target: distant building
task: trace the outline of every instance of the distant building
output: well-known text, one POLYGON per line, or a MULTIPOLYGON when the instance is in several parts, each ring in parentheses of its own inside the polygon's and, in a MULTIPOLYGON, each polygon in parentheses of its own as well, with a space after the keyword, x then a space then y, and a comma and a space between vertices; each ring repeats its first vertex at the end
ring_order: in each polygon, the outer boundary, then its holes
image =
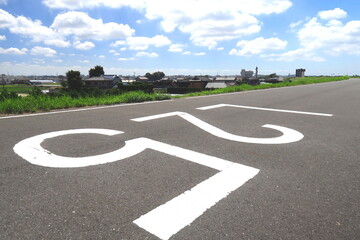
POLYGON ((215 81, 230 82, 236 82, 236 77, 234 76, 229 76, 225 77, 217 77, 216 76, 215 81))
POLYGON ((52 80, 29 80, 30 85, 43 85, 50 84, 54 84, 56 83, 52 80))
POLYGON ((86 87, 96 87, 102 89, 109 89, 113 87, 113 79, 106 78, 102 76, 100 77, 92 77, 84 80, 84 83, 86 87))
POLYGON ((137 76, 135 80, 138 82, 148 82, 149 80, 147 77, 143 76, 138 76, 138 78, 137 76))
POLYGON ((242 69, 241 72, 241 77, 244 78, 252 78, 254 73, 253 71, 247 71, 244 69, 242 69))
POLYGON ((307 70, 303 69, 296 69, 296 72, 295 76, 298 77, 304 77, 305 75, 305 71, 307 70))

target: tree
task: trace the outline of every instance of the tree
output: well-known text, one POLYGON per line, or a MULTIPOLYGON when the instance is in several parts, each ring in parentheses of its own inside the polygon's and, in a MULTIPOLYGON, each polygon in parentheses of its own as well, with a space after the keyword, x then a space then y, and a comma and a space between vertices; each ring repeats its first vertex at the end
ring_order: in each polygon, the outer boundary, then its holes
POLYGON ((155 81, 158 80, 159 80, 165 77, 165 74, 163 72, 157 71, 158 72, 154 72, 152 75, 154 76, 155 81))
POLYGON ((80 73, 79 71, 75 71, 71 70, 66 73, 67 81, 67 85, 68 89, 72 90, 76 90, 77 91, 81 89, 83 85, 83 81, 80 75, 80 73))
POLYGON ((148 72, 148 73, 145 74, 145 77, 147 77, 149 81, 154 81, 152 80, 153 78, 152 74, 148 72))
POLYGON ((162 72, 158 71, 153 73, 152 74, 148 73, 145 74, 145 78, 146 76, 149 80, 150 81, 156 81, 161 79, 165 77, 165 74, 162 72))
POLYGON ((90 69, 89 72, 89 77, 99 77, 103 75, 104 75, 104 71, 102 66, 98 65, 94 66, 96 67, 90 69))

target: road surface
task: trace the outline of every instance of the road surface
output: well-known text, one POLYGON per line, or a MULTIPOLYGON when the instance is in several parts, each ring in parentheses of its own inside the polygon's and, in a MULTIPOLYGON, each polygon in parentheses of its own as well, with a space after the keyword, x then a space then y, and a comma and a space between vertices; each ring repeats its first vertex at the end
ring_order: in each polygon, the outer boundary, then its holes
POLYGON ((0 118, 1 153, 0 162, 0 233, 1 239, 236 239, 360 239, 360 80, 353 79, 347 81, 265 90, 138 104, 121 105, 61 112, 5 117, 0 118))

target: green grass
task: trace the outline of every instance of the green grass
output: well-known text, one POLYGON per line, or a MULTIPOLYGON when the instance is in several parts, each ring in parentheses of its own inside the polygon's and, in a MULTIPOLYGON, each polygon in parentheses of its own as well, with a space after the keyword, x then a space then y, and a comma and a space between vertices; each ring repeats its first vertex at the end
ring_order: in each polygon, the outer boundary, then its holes
MULTIPOLYGON (((24 94, 29 94, 34 87, 35 86, 26 85, 20 84, 22 85, 10 85, 0 86, 0 90, 4 87, 10 92, 14 92, 24 94)), ((41 90, 48 89, 50 88, 48 87, 37 87, 40 88, 41 90)))
POLYGON ((0 113, 7 114, 14 114, 35 112, 44 111, 49 111, 55 109, 71 108, 91 106, 106 105, 116 104, 123 103, 132 103, 148 101, 153 101, 170 99, 170 97, 166 95, 148 94, 141 92, 129 92, 120 95, 112 96, 105 96, 96 98, 94 97, 88 97, 72 98, 68 96, 65 96, 53 98, 45 95, 35 97, 33 96, 28 96, 23 98, 15 99, 7 99, 1 102, 0 103, 0 113))
MULTIPOLYGON (((15 114, 45 111, 49 111, 55 109, 73 108, 80 107, 117 104, 124 103, 131 103, 162 100, 170 99, 171 97, 167 95, 149 94, 142 92, 129 92, 119 95, 109 95, 98 97, 85 97, 73 98, 69 96, 53 97, 45 95, 35 96, 31 96, 15 99, 5 99, 4 101, 0 101, 0 114, 15 114)), ((349 79, 348 75, 343 77, 315 77, 295 78, 290 81, 274 84, 264 84, 256 86, 251 86, 246 84, 210 91, 206 91, 188 94, 173 97, 173 98, 197 96, 218 94, 225 93, 245 91, 274 88, 319 83, 344 80, 349 79)))
POLYGON ((291 79, 291 82, 289 81, 279 83, 275 84, 263 84, 255 86, 251 86, 247 84, 240 85, 209 91, 205 91, 187 94, 180 96, 174 96, 174 98, 178 98, 196 96, 200 96, 217 94, 226 93, 246 91, 264 89, 284 87, 311 84, 321 83, 328 82, 346 80, 350 78, 347 76, 343 76, 341 77, 313 77, 295 78, 291 79))

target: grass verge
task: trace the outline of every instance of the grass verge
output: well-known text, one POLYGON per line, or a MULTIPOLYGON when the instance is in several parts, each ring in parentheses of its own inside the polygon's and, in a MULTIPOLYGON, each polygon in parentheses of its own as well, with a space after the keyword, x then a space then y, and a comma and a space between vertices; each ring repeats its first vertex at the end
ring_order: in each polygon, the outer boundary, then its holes
POLYGON ((274 84, 263 84, 255 86, 253 86, 246 84, 229 87, 209 91, 205 91, 193 93, 186 94, 181 96, 174 96, 174 98, 178 98, 196 96, 201 96, 217 94, 226 93, 246 91, 264 89, 277 88, 282 87, 302 85, 329 82, 345 80, 347 80, 351 78, 347 76, 342 76, 340 77, 313 77, 295 78, 290 81, 283 82, 274 84))
MULTIPOLYGON (((123 103, 132 103, 150 101, 166 100, 172 98, 167 95, 149 94, 139 91, 135 92, 129 92, 119 95, 109 95, 98 97, 83 97, 73 98, 69 96, 51 97, 46 95, 34 96, 29 96, 21 98, 11 99, 5 99, 0 102, 0 114, 15 114, 36 112, 43 111, 48 111, 58 109, 93 106, 118 104, 123 103)), ((274 84, 264 84, 255 86, 251 86, 246 84, 226 88, 187 94, 180 96, 174 96, 173 98, 197 96, 209 95, 225 93, 246 91, 262 89, 277 88, 281 87, 302 85, 345 80, 349 79, 348 75, 343 77, 313 77, 297 78, 290 81, 274 84)))
POLYGON ((166 100, 172 98, 166 95, 148 94, 141 92, 129 92, 119 95, 113 96, 91 97, 86 97, 72 98, 68 96, 56 97, 50 97, 45 95, 37 96, 28 96, 23 98, 13 99, 6 99, 0 102, 0 113, 7 114, 14 114, 35 112, 42 111, 49 111, 55 109, 59 109, 79 107, 93 106, 104 105, 109 105, 123 103, 132 103, 148 101, 166 100))

